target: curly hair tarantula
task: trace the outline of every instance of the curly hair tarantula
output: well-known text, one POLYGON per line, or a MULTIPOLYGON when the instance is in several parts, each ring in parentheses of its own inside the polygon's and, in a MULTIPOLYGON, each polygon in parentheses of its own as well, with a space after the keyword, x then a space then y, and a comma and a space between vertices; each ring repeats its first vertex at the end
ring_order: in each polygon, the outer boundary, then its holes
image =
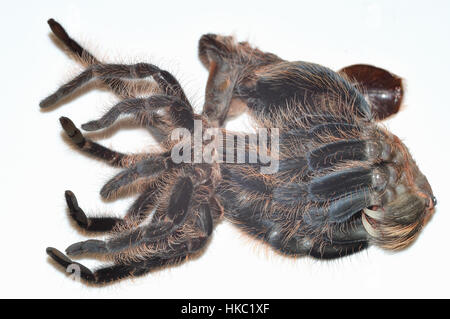
MULTIPOLYGON (((138 185, 141 193, 124 218, 88 217, 80 207, 74 194, 67 190, 65 195, 71 218, 85 231, 111 233, 108 240, 89 240, 73 244, 66 249, 68 257, 92 253, 105 256, 114 263, 93 271, 69 258, 55 248, 47 248, 48 255, 63 267, 77 266, 84 281, 100 284, 131 276, 139 276, 161 267, 181 262, 204 248, 216 224, 224 218, 283 254, 297 256, 307 255, 322 259, 336 258, 360 251, 372 244, 391 250, 404 248, 412 242, 433 214, 436 201, 426 177, 420 172, 405 145, 396 137, 377 123, 398 111, 403 95, 401 79, 385 70, 367 65, 354 65, 337 72, 313 63, 287 61, 229 37, 210 34, 202 35, 199 44, 199 59, 209 71, 203 113, 196 114, 177 80, 170 73, 151 64, 141 63, 130 65, 102 63, 70 37, 59 23, 50 18, 48 22, 55 36, 86 66, 85 70, 40 103, 41 108, 51 107, 94 79, 108 86, 122 100, 99 119, 82 125, 84 131, 95 131, 109 127, 122 115, 131 115, 142 126, 157 129, 163 136, 161 153, 124 154, 106 148, 85 137, 69 118, 60 117, 61 125, 71 140, 80 150, 123 170, 106 183, 99 193, 106 199, 120 191, 138 185), (194 134, 196 122, 202 124, 201 134, 214 127, 223 134, 214 141, 233 146, 232 161, 174 161, 172 154, 180 139, 171 139, 172 133, 177 127, 194 134), (248 134, 239 143, 239 135, 225 130, 223 126, 227 119, 246 111, 254 118, 257 127, 279 132, 265 140, 248 134), (268 165, 262 158, 263 149, 268 152, 268 157, 278 162, 278 169, 272 173, 263 173, 261 169, 268 165), (141 88, 148 97, 137 98, 138 81, 151 82, 158 90, 141 88), (243 151, 244 161, 237 161, 238 151, 243 151), (249 160, 252 151, 256 152, 256 161, 249 160)), ((223 156, 224 150, 204 141, 200 148, 223 156)), ((181 153, 191 159, 195 154, 185 154, 183 149, 181 153)))

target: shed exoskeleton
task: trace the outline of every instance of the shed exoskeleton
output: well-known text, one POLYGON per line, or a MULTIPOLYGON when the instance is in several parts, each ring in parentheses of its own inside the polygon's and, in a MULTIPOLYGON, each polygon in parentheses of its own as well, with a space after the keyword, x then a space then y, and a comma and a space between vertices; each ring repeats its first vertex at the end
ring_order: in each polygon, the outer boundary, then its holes
MULTIPOLYGON (((399 110, 403 94, 401 79, 385 70, 368 65, 354 65, 337 72, 313 63, 287 61, 229 37, 210 34, 202 36, 199 43, 199 58, 209 72, 202 114, 196 114, 176 78, 168 72, 148 63, 128 65, 103 63, 73 40, 57 22, 50 18, 49 24, 54 34, 87 68, 83 72, 40 103, 41 108, 53 106, 89 82, 96 80, 108 86, 121 100, 101 118, 81 125, 85 131, 95 131, 109 127, 122 115, 130 115, 139 125, 160 130, 162 138, 160 153, 124 154, 108 149, 85 137, 69 118, 61 117, 61 125, 71 140, 80 150, 123 170, 109 181, 100 191, 101 197, 110 198, 124 189, 135 188, 142 193, 123 218, 88 217, 80 207, 73 192, 65 191, 70 215, 79 226, 87 231, 109 233, 110 237, 104 240, 89 240, 73 244, 65 250, 70 257, 93 253, 109 257, 114 263, 92 271, 54 248, 47 248, 48 255, 63 267, 78 267, 82 279, 97 284, 111 282, 125 277, 142 275, 157 268, 183 261, 188 256, 201 252, 218 222, 227 219, 280 252, 289 255, 308 255, 323 259, 345 256, 375 244, 387 249, 402 249, 415 239, 434 211, 436 200, 427 179, 419 170, 405 145, 395 136, 382 127, 378 122, 399 110), (215 140, 234 147, 231 161, 192 161, 194 154, 188 156, 189 161, 174 161, 173 151, 181 141, 171 138, 175 129, 181 128, 187 133, 195 133, 197 123, 201 123, 201 134, 214 127, 222 134, 215 140), (270 138, 263 141, 250 133, 239 145, 237 135, 224 129, 226 120, 247 111, 255 121, 255 128, 271 131, 270 138), (267 165, 267 158, 277 163, 275 171, 268 173, 262 169, 267 165), (238 150, 244 153, 244 162, 236 161, 238 150), (249 161, 251 151, 256 154, 256 162, 249 161), (147 97, 137 98, 138 91, 147 97)), ((223 149, 203 141, 199 149, 223 155, 223 149)))

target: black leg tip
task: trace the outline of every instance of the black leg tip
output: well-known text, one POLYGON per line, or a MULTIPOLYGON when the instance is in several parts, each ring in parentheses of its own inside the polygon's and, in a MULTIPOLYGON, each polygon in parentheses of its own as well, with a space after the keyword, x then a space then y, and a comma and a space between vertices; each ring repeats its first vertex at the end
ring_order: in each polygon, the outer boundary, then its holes
POLYGON ((70 256, 70 255, 73 256, 79 255, 85 252, 84 247, 84 242, 77 242, 79 243, 75 243, 66 248, 65 253, 66 251, 66 254, 70 256))
POLYGON ((95 131, 101 129, 100 124, 99 126, 98 121, 91 121, 87 123, 81 125, 81 128, 86 131, 95 131))
POLYGON ((65 191, 65 197, 67 205, 69 209, 70 215, 77 223, 81 228, 87 229, 88 227, 88 219, 85 213, 84 212, 78 205, 77 199, 73 192, 70 191, 70 190, 66 190, 68 191, 65 191))
POLYGON ((47 247, 46 249, 46 253, 49 255, 51 255, 56 249, 52 247, 47 247))
MULTIPOLYGON (((69 268, 69 266, 78 267, 79 271, 79 274, 81 278, 89 282, 95 282, 96 280, 95 276, 94 275, 90 269, 79 263, 74 262, 60 251, 52 247, 48 247, 46 250, 47 254, 60 265, 66 269, 67 272, 69 268)), ((76 271, 75 267, 70 271, 76 271)))
POLYGON ((69 197, 75 197, 74 193, 72 191, 68 190, 66 190, 65 193, 66 198, 69 197))
POLYGON ((66 32, 62 26, 56 21, 52 18, 47 21, 47 22, 50 27, 51 30, 59 39, 64 40, 67 38, 68 38, 68 36, 66 32))
POLYGON ((113 191, 114 187, 115 186, 110 184, 110 183, 106 183, 108 184, 104 185, 100 191, 100 196, 105 199, 108 199, 114 196, 115 191, 113 191))
POLYGON ((76 197, 72 191, 68 190, 65 191, 65 196, 66 202, 71 212, 76 210, 79 208, 78 203, 76 197))
POLYGON ((47 247, 49 248, 46 248, 46 251, 49 256, 59 264, 64 267, 68 267, 69 265, 73 263, 71 259, 55 248, 51 247, 47 247))
POLYGON ((69 118, 65 117, 60 117, 60 119, 59 120, 62 127, 68 135, 68 136, 72 138, 76 135, 77 131, 79 131, 74 124, 69 118))
POLYGON ((55 104, 57 99, 56 98, 54 94, 52 94, 40 102, 39 105, 40 108, 46 108, 50 107, 55 104))
POLYGON ((81 242, 75 243, 69 246, 66 250, 66 254, 70 256, 75 256, 80 255, 86 253, 103 253, 107 252, 106 245, 107 244, 103 241, 99 240, 89 240, 81 242))
POLYGON ((65 117, 61 117, 59 120, 62 127, 65 131, 67 135, 71 138, 72 142, 76 144, 78 147, 82 148, 84 145, 86 141, 82 134, 79 130, 69 118, 65 117))
POLYGON ((60 117, 59 120, 62 127, 67 131, 67 129, 71 129, 73 130, 75 129, 75 125, 74 124, 69 118, 65 117, 60 117))

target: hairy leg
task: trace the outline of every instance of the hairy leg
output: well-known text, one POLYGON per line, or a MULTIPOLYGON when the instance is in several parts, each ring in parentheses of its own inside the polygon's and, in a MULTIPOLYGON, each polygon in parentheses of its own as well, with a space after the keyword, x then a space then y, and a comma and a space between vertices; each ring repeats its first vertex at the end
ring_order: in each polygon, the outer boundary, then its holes
MULTIPOLYGON (((84 64, 88 66, 98 64, 102 64, 102 62, 100 61, 87 50, 80 45, 80 44, 70 37, 66 31, 58 22, 53 19, 49 19, 48 23, 54 35, 84 64)), ((111 90, 117 95, 123 98, 129 98, 133 97, 127 88, 128 87, 127 83, 119 79, 104 79, 103 82, 110 87, 111 90)))
MULTIPOLYGON (((70 255, 77 255, 89 252, 100 253, 111 253, 138 246, 158 241, 167 237, 184 223, 191 209, 191 199, 193 191, 193 186, 191 180, 187 177, 179 180, 172 188, 167 211, 164 220, 162 221, 139 227, 133 230, 122 233, 106 241, 89 240, 73 244, 67 248, 66 252, 70 255)), ((200 213, 205 214, 210 214, 209 210, 200 213)))
POLYGON ((281 61, 282 60, 273 54, 262 52, 256 48, 252 48, 247 42, 237 42, 231 37, 226 37, 214 34, 204 34, 199 41, 199 58, 209 72, 209 76, 206 88, 205 97, 205 103, 203 109, 203 114, 207 115, 211 121, 217 126, 222 126, 228 116, 236 116, 243 112, 246 108, 245 103, 236 96, 236 88, 238 83, 248 77, 258 68, 265 65, 281 61))
POLYGON ((91 283, 104 283, 132 276, 139 276, 157 268, 184 260, 186 256, 200 251, 205 245, 212 232, 212 217, 208 205, 204 204, 199 206, 197 211, 193 212, 195 223, 189 226, 189 230, 183 230, 176 236, 171 236, 173 230, 181 225, 186 217, 184 212, 190 209, 185 209, 186 199, 183 195, 190 183, 185 180, 181 180, 176 184, 181 188, 174 191, 168 211, 168 221, 149 226, 147 233, 154 235, 146 238, 134 231, 134 236, 123 236, 113 241, 105 242, 97 240, 91 240, 75 244, 67 248, 66 252, 71 255, 79 255, 87 252, 104 253, 110 253, 116 251, 122 252, 126 249, 138 245, 143 249, 151 252, 143 255, 135 256, 137 261, 117 261, 114 265, 102 267, 93 271, 79 263, 73 261, 68 257, 56 249, 51 247, 47 248, 48 255, 61 266, 67 269, 74 269, 78 267, 81 278, 91 283))
POLYGON ((111 217, 88 217, 85 213, 79 206, 76 196, 70 191, 66 191, 65 194, 66 202, 69 209, 70 215, 74 221, 78 224, 79 227, 87 231, 98 232, 108 232, 114 229, 119 224, 124 223, 125 220, 131 220, 136 223, 140 223, 144 219, 145 219, 155 206, 155 203, 157 190, 156 186, 151 185, 137 199, 129 209, 124 219, 111 217))
MULTIPOLYGON (((293 223, 289 226, 289 221, 285 220, 269 218, 251 208, 236 208, 226 209, 228 217, 239 227, 256 238, 268 244, 275 250, 287 255, 300 256, 308 255, 315 258, 322 259, 332 259, 341 257, 361 251, 369 246, 369 240, 368 235, 360 220, 354 220, 334 225, 333 230, 319 236, 315 235, 311 236, 307 231, 298 229, 296 233, 292 235, 289 230, 297 228, 293 223), (234 210, 239 213, 232 213, 234 210)), ((299 225, 304 224, 302 221, 299 225)))
POLYGON ((68 96, 89 82, 96 79, 106 80, 125 79, 131 80, 136 79, 142 79, 151 76, 158 75, 160 89, 169 94, 170 93, 185 102, 188 102, 183 90, 176 79, 166 71, 160 69, 155 65, 147 63, 138 63, 133 65, 117 64, 98 64, 89 66, 88 68, 73 79, 60 87, 57 91, 40 102, 40 107, 43 108, 50 107, 62 99, 68 96))
POLYGON ((143 178, 147 180, 155 180, 161 176, 165 172, 171 169, 175 165, 170 158, 170 152, 159 154, 154 154, 119 173, 107 182, 100 191, 101 197, 108 198, 124 187, 126 187, 143 178))
POLYGON ((191 105, 182 101, 177 97, 165 95, 154 95, 147 98, 133 99, 124 100, 113 107, 103 116, 97 120, 91 121, 82 125, 83 130, 94 131, 109 127, 111 125, 115 122, 120 115, 127 114, 131 114, 138 118, 144 125, 151 126, 155 126, 152 120, 155 115, 155 111, 167 108, 167 114, 163 111, 159 114, 156 115, 163 118, 172 123, 174 127, 179 126, 190 129, 193 129, 193 120, 194 114, 191 105))
MULTIPOLYGON (((58 22, 53 19, 49 19, 48 23, 55 36, 78 58, 85 64, 88 66, 98 65, 99 64, 104 64, 68 35, 66 31, 58 22)), ((167 94, 171 95, 178 96, 184 101, 188 101, 179 83, 174 76, 167 71, 163 70, 159 70, 161 71, 152 75, 155 80, 163 91, 167 94)), ((123 98, 130 98, 134 97, 128 88, 129 86, 126 82, 118 78, 102 78, 101 80, 110 87, 114 93, 123 98)))
POLYGON ((276 186, 271 185, 263 180, 261 175, 250 174, 241 167, 228 166, 222 169, 223 180, 216 192, 222 197, 221 201, 224 205, 226 217, 249 233, 267 243, 280 252, 290 255, 310 255, 317 258, 335 258, 358 251, 368 246, 368 235, 361 222, 360 213, 362 209, 371 205, 370 198, 362 185, 366 182, 364 178, 369 171, 355 169, 328 175, 311 180, 307 188, 299 183, 288 183, 276 186), (320 194, 325 194, 326 199, 321 201, 320 194), (323 229, 331 231, 323 234, 323 229), (355 184, 347 184, 349 180, 355 184), (358 185, 354 190, 353 185, 358 185), (331 200, 334 195, 338 196, 331 200), (318 202, 311 202, 313 199, 318 202))
POLYGON ((65 117, 61 117, 60 122, 67 135, 75 146, 76 146, 82 151, 94 157, 104 161, 113 166, 118 167, 129 167, 148 156, 147 154, 124 154, 107 148, 89 139, 85 138, 78 128, 74 124, 69 118, 65 117))
POLYGON ((55 248, 50 247, 46 250, 48 255, 61 266, 66 269, 78 267, 80 277, 85 281, 96 284, 102 284, 111 282, 130 277, 140 276, 162 267, 179 263, 186 259, 188 255, 198 252, 203 248, 207 241, 207 236, 201 238, 197 238, 187 241, 174 244, 173 248, 157 256, 148 256, 140 258, 139 261, 121 262, 108 266, 104 266, 92 271, 83 265, 73 261, 55 248))

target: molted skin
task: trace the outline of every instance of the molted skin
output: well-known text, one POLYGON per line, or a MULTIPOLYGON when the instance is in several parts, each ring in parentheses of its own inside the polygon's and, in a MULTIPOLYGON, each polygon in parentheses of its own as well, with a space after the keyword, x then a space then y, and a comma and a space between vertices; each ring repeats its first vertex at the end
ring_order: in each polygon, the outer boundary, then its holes
POLYGON ((100 118, 83 124, 81 128, 86 131, 95 131, 109 127, 122 115, 132 116, 139 125, 159 132, 161 152, 150 151, 142 154, 124 154, 108 148, 86 137, 68 117, 61 117, 60 122, 71 143, 81 151, 122 170, 99 190, 103 198, 115 198, 119 194, 136 192, 140 194, 123 218, 90 216, 81 209, 74 192, 66 191, 65 196, 70 216, 83 231, 111 233, 105 240, 92 239, 72 244, 66 250, 66 255, 55 248, 47 248, 48 255, 60 266, 68 270, 78 269, 81 279, 94 284, 103 284, 133 276, 140 276, 159 268, 180 263, 204 250, 216 224, 225 218, 282 253, 293 256, 306 255, 322 259, 337 258, 357 252, 373 244, 392 250, 404 248, 413 242, 433 213, 436 202, 426 177, 421 173, 404 144, 395 136, 379 125, 378 121, 394 114, 399 110, 403 92, 401 78, 382 69, 366 65, 355 65, 343 69, 338 73, 314 63, 285 61, 277 56, 252 47, 246 42, 236 43, 233 38, 209 34, 202 36, 199 43, 199 58, 209 72, 202 114, 196 114, 177 79, 170 73, 150 63, 124 64, 106 64, 97 59, 71 38, 60 24, 50 18, 48 22, 54 34, 85 66, 85 70, 40 102, 40 108, 52 107, 94 79, 107 85, 121 100, 100 118), (245 135, 242 144, 236 134, 223 128, 226 120, 247 111, 255 118, 256 127, 270 131, 270 140, 245 135), (191 139, 170 139, 176 128, 188 133, 207 135, 211 127, 222 135, 202 139, 200 161, 192 161, 199 152, 177 147, 196 145, 191 139), (99 255, 112 261, 94 271, 67 256, 99 255), (207 160, 204 153, 217 155, 225 150, 213 142, 220 141, 231 146, 231 162, 207 160), (263 168, 276 160, 278 170, 266 174, 263 168), (180 155, 180 148, 188 160, 179 162, 173 153, 180 155), (197 123, 201 123, 202 131, 196 132, 197 123), (236 161, 243 154, 243 162, 236 161), (256 163, 251 162, 256 152, 256 163))

